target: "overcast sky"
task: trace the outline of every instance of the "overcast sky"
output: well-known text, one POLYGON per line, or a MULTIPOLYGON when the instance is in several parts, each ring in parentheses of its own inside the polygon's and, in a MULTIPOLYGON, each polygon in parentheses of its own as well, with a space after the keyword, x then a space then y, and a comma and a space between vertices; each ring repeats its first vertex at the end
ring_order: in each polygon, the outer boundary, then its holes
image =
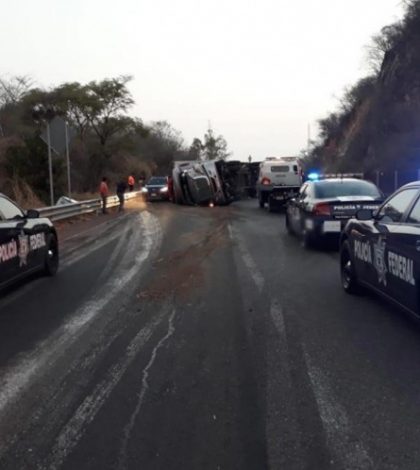
POLYGON ((210 121, 215 131, 225 136, 235 158, 244 159, 251 154, 255 160, 271 155, 296 155, 306 144, 307 126, 333 108, 344 87, 366 73, 363 63, 369 38, 387 24, 402 16, 401 0, 205 0, 18 0, 2 5, 2 25, 0 31, 0 75, 31 75, 39 85, 51 86, 66 81, 87 81, 126 74, 135 76, 130 88, 137 103, 133 112, 147 121, 166 119, 183 133, 188 144, 196 136, 202 137, 210 121))

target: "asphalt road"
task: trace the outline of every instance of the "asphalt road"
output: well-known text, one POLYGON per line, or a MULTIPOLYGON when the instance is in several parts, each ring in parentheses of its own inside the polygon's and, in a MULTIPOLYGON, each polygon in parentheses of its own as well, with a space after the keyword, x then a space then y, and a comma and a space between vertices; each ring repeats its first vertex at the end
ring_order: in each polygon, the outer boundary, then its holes
POLYGON ((409 318, 374 296, 350 297, 340 290, 337 253, 333 250, 306 251, 285 232, 283 215, 258 210, 256 201, 244 201, 225 208, 179 207, 160 203, 64 228, 61 232, 62 267, 56 279, 34 278, 4 295, 0 301, 0 469, 10 469, 288 469, 416 469, 420 468, 420 327, 409 318))

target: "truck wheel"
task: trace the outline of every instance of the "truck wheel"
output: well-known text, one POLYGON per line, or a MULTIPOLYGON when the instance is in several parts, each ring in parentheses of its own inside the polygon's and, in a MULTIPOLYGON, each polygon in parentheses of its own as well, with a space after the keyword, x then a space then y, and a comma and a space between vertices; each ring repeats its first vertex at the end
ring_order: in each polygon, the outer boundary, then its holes
POLYGON ((341 280, 342 286, 346 293, 351 294, 360 294, 362 291, 361 287, 357 280, 357 276, 354 268, 354 264, 349 243, 346 239, 342 245, 340 251, 340 262, 341 280))
POLYGON ((48 276, 53 276, 57 273, 59 265, 59 256, 58 241, 56 235, 50 234, 47 238, 47 248, 44 265, 44 274, 48 276))

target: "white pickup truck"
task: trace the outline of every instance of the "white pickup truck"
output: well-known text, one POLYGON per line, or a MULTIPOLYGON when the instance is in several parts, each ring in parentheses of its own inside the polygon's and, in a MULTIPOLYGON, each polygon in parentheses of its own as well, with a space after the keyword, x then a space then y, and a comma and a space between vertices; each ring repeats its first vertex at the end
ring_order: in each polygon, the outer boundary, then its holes
POLYGON ((270 211, 282 206, 291 198, 296 197, 303 182, 303 172, 297 157, 269 157, 260 164, 260 169, 257 184, 257 195, 261 209, 267 203, 270 211))

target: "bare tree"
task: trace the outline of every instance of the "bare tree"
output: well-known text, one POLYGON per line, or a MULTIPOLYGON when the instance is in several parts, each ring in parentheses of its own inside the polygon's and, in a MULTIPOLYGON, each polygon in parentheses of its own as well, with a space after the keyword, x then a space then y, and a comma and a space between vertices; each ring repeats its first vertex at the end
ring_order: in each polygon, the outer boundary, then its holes
POLYGON ((367 47, 367 62, 372 72, 377 76, 380 72, 385 55, 395 47, 402 34, 402 24, 398 21, 397 23, 385 26, 381 29, 380 33, 373 36, 371 42, 367 47))
POLYGON ((0 107, 12 104, 17 104, 22 98, 30 89, 33 85, 33 79, 28 76, 15 76, 10 79, 0 78, 0 107))

